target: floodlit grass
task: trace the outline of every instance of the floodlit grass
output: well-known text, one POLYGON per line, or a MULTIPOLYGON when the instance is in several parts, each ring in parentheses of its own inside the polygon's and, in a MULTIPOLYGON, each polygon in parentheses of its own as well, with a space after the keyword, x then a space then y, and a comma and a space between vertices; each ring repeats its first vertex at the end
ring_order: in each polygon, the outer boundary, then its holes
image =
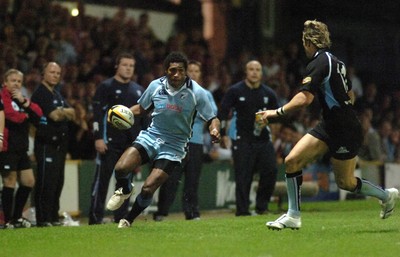
POLYGON ((379 206, 376 200, 361 200, 356 201, 309 203, 303 203, 303 214, 302 218, 303 226, 300 230, 288 230, 276 231, 268 230, 265 226, 265 222, 277 218, 280 214, 275 214, 247 217, 234 217, 233 213, 228 213, 215 215, 205 212, 200 221, 184 221, 182 215, 162 222, 152 222, 150 215, 145 218, 141 217, 130 229, 117 229, 115 224, 93 226, 38 228, 6 230, 0 230, 0 257, 14 256, 18 257, 31 256, 44 257, 80 256, 84 257, 97 256, 136 256, 185 257, 189 256, 212 257, 244 257, 313 256, 334 257, 360 256, 364 257, 371 256, 400 256, 400 213, 396 213, 387 220, 379 219, 379 206))

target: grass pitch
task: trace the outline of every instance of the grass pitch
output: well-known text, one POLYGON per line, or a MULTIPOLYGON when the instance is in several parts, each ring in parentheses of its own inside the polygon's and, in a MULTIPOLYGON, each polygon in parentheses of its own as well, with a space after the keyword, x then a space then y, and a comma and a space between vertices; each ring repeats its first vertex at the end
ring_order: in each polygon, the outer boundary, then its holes
POLYGON ((321 256, 325 257, 370 256, 382 256, 389 257, 400 256, 400 210, 387 220, 380 220, 379 215, 380 208, 376 200, 364 200, 337 202, 303 203, 302 223, 303 227, 299 230, 286 230, 278 231, 268 230, 265 226, 265 222, 276 219, 281 214, 274 214, 246 217, 234 217, 233 212, 226 213, 203 212, 201 221, 185 221, 182 214, 175 215, 162 222, 155 222, 151 220, 151 216, 140 217, 130 229, 117 229, 115 224, 91 226, 83 224, 78 227, 61 227, 0 230, 0 257, 23 257, 27 256, 38 257, 63 257, 80 256, 84 257, 115 256, 132 256, 189 257, 193 256, 206 257, 281 257, 321 256))

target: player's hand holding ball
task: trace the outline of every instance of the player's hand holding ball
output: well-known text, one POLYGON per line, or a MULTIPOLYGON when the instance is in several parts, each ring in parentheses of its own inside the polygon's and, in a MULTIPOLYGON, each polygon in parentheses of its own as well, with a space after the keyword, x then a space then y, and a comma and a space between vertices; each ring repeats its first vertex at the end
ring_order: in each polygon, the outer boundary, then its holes
POLYGON ((118 129, 123 130, 129 129, 134 123, 134 116, 131 110, 127 107, 123 105, 115 105, 108 110, 107 121, 108 122, 118 129))

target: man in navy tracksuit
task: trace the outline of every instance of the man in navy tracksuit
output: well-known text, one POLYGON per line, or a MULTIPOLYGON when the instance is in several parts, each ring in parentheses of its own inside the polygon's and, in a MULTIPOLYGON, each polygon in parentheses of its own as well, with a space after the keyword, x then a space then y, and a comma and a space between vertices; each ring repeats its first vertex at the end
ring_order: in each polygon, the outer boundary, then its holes
POLYGON ((257 127, 255 119, 255 113, 262 110, 273 109, 278 107, 277 97, 275 93, 272 89, 261 82, 262 75, 261 64, 257 61, 253 60, 246 63, 246 78, 230 87, 222 100, 218 116, 221 121, 222 146, 226 145, 228 138, 226 135, 226 123, 232 110, 236 115, 236 139, 232 141, 232 151, 234 163, 234 169, 236 188, 236 216, 245 216, 250 215, 249 209, 250 201, 249 196, 252 182, 255 173, 259 173, 259 180, 256 199, 255 210, 259 215, 268 211, 268 205, 275 186, 277 173, 276 156, 270 137, 270 133, 268 127, 257 127))
POLYGON ((31 100, 39 105, 43 112, 43 116, 35 135, 34 151, 37 164, 36 181, 35 191, 34 195, 36 211, 37 226, 41 227, 60 226, 59 218, 60 198, 64 182, 64 172, 66 157, 68 146, 68 123, 75 118, 75 112, 74 108, 70 107, 60 93, 55 89, 61 79, 61 68, 56 62, 50 62, 44 65, 42 82, 32 95, 31 100))
MULTIPOLYGON (((118 130, 106 122, 107 114, 108 110, 113 106, 119 104, 130 107, 138 103, 137 101, 144 91, 143 87, 132 81, 135 68, 135 59, 130 53, 123 53, 118 56, 116 60, 116 72, 114 76, 104 81, 98 86, 93 100, 94 120, 95 147, 97 152, 96 163, 96 169, 92 187, 91 200, 91 204, 89 212, 89 225, 102 224, 104 215, 104 207, 110 180, 112 174, 116 163, 126 148, 130 146, 141 130, 146 124, 146 117, 135 117, 135 123, 129 130, 118 130)), ((124 206, 118 210, 114 212, 114 221, 118 222, 127 212, 129 201, 126 201, 124 206)))

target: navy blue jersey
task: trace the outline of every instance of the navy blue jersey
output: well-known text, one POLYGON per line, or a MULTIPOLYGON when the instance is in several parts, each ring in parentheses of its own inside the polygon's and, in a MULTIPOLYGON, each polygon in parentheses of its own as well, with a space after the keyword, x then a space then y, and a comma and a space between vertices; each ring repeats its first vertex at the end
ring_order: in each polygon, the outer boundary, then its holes
POLYGON ((264 84, 261 84, 259 88, 252 89, 245 84, 245 81, 240 81, 229 88, 222 100, 218 116, 221 121, 228 119, 231 111, 236 112, 236 139, 243 139, 255 141, 261 141, 259 140, 268 141, 270 138, 270 134, 268 129, 263 129, 260 136, 253 135, 255 119, 255 113, 259 111, 279 108, 276 93, 271 88, 264 84))
POLYGON ((145 118, 135 116, 135 123, 129 130, 119 130, 111 126, 111 124, 107 123, 107 111, 113 106, 118 104, 130 107, 136 104, 138 100, 144 91, 143 87, 132 81, 126 83, 122 83, 118 81, 113 77, 103 81, 103 82, 99 84, 93 99, 94 125, 94 129, 95 139, 104 139, 106 143, 111 144, 116 147, 121 147, 124 149, 130 145, 137 136, 144 125, 145 118))
POLYGON ((345 64, 324 49, 320 49, 314 56, 306 68, 307 73, 303 80, 301 90, 309 92, 318 97, 319 102, 321 106, 323 119, 318 125, 309 132, 313 136, 323 141, 328 145, 330 153, 336 159, 344 160, 354 158, 357 154, 363 140, 361 125, 353 108, 348 92, 351 88, 350 80, 347 77, 345 64))
MULTIPOLYGON (((352 106, 348 92, 351 88, 350 80, 347 78, 347 74, 345 64, 336 57, 324 49, 319 49, 315 54, 307 66, 305 75, 302 84, 301 91, 308 91, 314 95, 317 96, 322 108, 322 115, 325 120, 332 119, 337 115, 333 113, 339 110, 347 110, 352 108, 352 106)), ((345 113, 351 113, 350 111, 345 113)))
POLYGON ((66 145, 68 138, 68 120, 60 121, 55 121, 49 118, 49 114, 53 111, 59 108, 66 108, 70 107, 60 93, 56 90, 50 91, 44 84, 40 84, 36 90, 32 93, 31 101, 37 103, 42 110, 43 114, 42 120, 39 125, 36 132, 35 140, 37 140, 46 143, 57 144, 61 144, 66 145))

